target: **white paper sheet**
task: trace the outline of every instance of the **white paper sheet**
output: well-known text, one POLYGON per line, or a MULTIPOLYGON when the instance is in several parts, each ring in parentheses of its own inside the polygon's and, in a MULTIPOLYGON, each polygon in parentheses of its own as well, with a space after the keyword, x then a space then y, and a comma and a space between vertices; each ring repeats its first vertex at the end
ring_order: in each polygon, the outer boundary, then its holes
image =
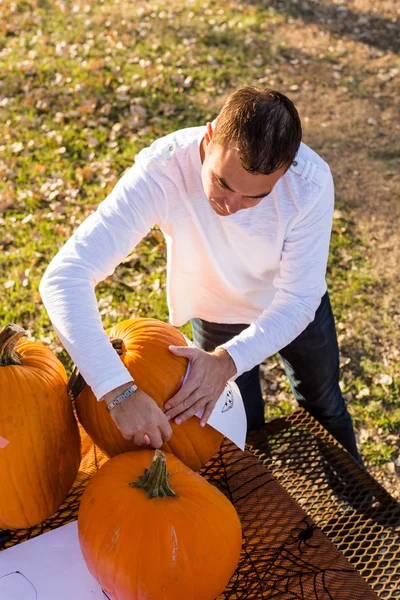
MULTIPOLYGON (((237 445, 240 449, 244 450, 247 430, 247 420, 243 400, 239 388, 235 382, 231 381, 226 384, 224 391, 219 398, 208 420, 208 424, 213 427, 237 445)), ((190 373, 190 361, 188 367, 182 386, 184 385, 190 373)), ((195 347, 192 341, 184 336, 189 346, 195 347)), ((201 419, 203 409, 195 414, 201 419)))
POLYGON ((0 552, 0 600, 107 600, 107 595, 103 593, 101 587, 88 571, 82 555, 78 539, 77 522, 75 521, 66 525, 0 552))
MULTIPOLYGON (((227 382, 225 389, 218 400, 208 420, 208 424, 227 437, 244 451, 247 427, 247 421, 243 401, 238 386, 233 382, 227 382)), ((200 418, 204 410, 202 410, 195 414, 200 418)))

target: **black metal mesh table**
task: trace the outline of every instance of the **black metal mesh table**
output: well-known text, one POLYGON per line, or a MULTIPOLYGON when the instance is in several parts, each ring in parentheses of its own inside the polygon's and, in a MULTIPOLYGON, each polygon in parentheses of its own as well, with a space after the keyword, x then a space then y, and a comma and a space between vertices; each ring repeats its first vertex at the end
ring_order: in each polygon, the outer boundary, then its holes
POLYGON ((289 415, 267 423, 263 429, 248 434, 248 447, 266 467, 358 571, 381 599, 400 599, 400 504, 364 469, 302 408, 289 415))
MULTIPOLYGON (((221 490, 234 504, 241 520, 243 529, 243 547, 239 565, 225 591, 217 600, 305 599, 310 600, 376 600, 377 596, 348 560, 343 552, 347 547, 332 543, 324 533, 318 519, 322 518, 329 522, 334 517, 329 513, 318 515, 329 505, 318 501, 309 503, 315 510, 313 515, 307 514, 284 488, 289 480, 288 488, 308 512, 307 495, 304 490, 312 487, 312 478, 302 484, 301 475, 307 472, 305 459, 300 459, 304 471, 296 467, 291 452, 281 442, 291 445, 293 436, 298 458, 302 449, 300 436, 310 437, 311 441, 306 443, 313 470, 317 472, 321 443, 316 432, 311 434, 300 427, 298 436, 292 422, 288 420, 279 422, 275 434, 273 424, 254 435, 248 451, 243 452, 228 440, 224 440, 219 451, 203 468, 200 473, 221 490), (274 467, 266 469, 262 462, 272 461, 274 467), (300 484, 293 483, 300 476, 300 484)), ((12 531, 8 540, 0 541, 0 548, 6 548, 76 519, 80 498, 89 479, 106 458, 82 431, 83 453, 81 468, 73 488, 60 509, 52 518, 29 530, 12 531)), ((330 442, 322 452, 341 450, 336 444, 332 450, 330 442)), ((350 527, 345 530, 354 543, 354 532, 350 527)), ((341 511, 340 516, 345 518, 346 512, 341 511)), ((360 548, 361 541, 355 541, 360 548)), ((379 548, 374 554, 379 555, 379 548)))

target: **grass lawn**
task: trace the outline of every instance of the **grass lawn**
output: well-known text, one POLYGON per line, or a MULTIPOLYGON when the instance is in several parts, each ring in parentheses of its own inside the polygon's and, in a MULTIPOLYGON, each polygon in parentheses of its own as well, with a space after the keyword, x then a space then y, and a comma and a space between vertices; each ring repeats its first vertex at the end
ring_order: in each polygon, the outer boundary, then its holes
MULTIPOLYGON (((299 108, 305 128, 305 141, 330 163, 336 180, 337 200, 330 255, 328 277, 341 348, 342 386, 354 419, 362 451, 375 476, 394 493, 400 441, 399 317, 396 296, 400 282, 394 270, 379 264, 379 253, 390 258, 391 242, 396 232, 392 220, 381 216, 383 209, 392 210, 400 153, 392 118, 398 91, 393 73, 398 62, 392 43, 390 2, 376 27, 379 34, 373 40, 362 38, 367 27, 354 34, 339 11, 330 16, 311 3, 270 2, 196 1, 139 1, 0 0, 2 19, 0 26, 0 243, 2 258, 0 286, 1 325, 14 322, 27 329, 27 335, 53 348, 70 372, 73 365, 56 338, 37 290, 47 264, 73 231, 110 191, 138 152, 155 138, 182 127, 200 125, 215 117, 227 93, 244 84, 268 85, 290 95, 299 108), (376 178, 381 178, 379 208, 370 198, 376 178), (386 233, 374 223, 375 218, 387 224, 386 233), (382 86, 376 87, 375 79, 380 73, 382 86)), ((120 265, 113 276, 97 286, 97 296, 105 327, 130 316, 149 316, 167 320, 165 293, 165 244, 160 230, 154 230, 120 265)), ((270 419, 295 408, 281 365, 274 356, 265 362, 263 387, 266 399, 266 416, 270 419)), ((351 16, 358 9, 350 2, 351 16)), ((366 15, 372 7, 366 2, 366 15)))

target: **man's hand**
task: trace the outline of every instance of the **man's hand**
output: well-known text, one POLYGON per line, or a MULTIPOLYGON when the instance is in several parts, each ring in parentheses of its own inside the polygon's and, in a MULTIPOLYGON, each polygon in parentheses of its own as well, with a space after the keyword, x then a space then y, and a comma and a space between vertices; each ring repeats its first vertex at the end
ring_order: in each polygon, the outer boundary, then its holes
MULTIPOLYGON (((169 440, 172 434, 172 430, 165 415, 152 398, 139 389, 112 409, 110 414, 124 438, 128 440, 132 440, 136 445, 150 444, 153 448, 160 448, 164 442, 169 440)), ((132 385, 132 382, 119 387, 105 395, 102 399, 108 404, 132 385)))
POLYGON ((220 347, 209 353, 197 348, 169 346, 170 351, 177 356, 183 356, 189 359, 191 364, 190 374, 184 385, 165 405, 165 416, 169 419, 176 417, 174 422, 179 424, 187 420, 204 407, 204 411, 200 421, 201 426, 205 426, 219 397, 222 393, 227 382, 236 372, 236 367, 228 352, 220 347))

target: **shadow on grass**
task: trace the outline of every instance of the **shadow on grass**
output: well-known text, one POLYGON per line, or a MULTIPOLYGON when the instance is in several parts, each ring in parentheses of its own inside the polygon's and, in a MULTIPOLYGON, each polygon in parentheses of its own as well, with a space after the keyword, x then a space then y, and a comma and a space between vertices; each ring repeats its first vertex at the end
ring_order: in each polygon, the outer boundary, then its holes
POLYGON ((384 52, 392 52, 400 55, 400 20, 393 21, 378 14, 363 12, 354 12, 345 6, 322 2, 318 0, 275 0, 265 2, 254 0, 248 0, 248 4, 273 7, 279 13, 285 13, 293 17, 302 19, 306 23, 316 24, 333 34, 347 37, 352 40, 370 45, 384 52))

